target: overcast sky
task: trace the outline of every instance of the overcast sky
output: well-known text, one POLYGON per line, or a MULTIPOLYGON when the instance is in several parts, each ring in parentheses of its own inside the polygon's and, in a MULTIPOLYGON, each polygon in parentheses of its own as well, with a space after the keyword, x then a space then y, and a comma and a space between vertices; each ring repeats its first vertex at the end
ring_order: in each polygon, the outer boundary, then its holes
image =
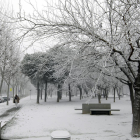
MULTIPOLYGON (((37 9, 39 11, 45 10, 48 2, 51 5, 53 5, 59 1, 60 0, 0 0, 1 3, 5 3, 3 4, 9 6, 7 7, 12 7, 13 11, 14 11, 15 15, 19 15, 17 14, 21 11, 23 13, 25 13, 25 15, 32 14, 33 12, 34 11, 32 6, 30 5, 33 4, 36 10, 37 9)), ((31 47, 25 52, 29 53, 33 53, 35 51, 41 51, 43 50, 44 52, 44 49, 45 51, 44 46, 50 47, 49 46, 53 47, 52 46, 53 43, 53 46, 55 41, 54 40, 50 40, 46 39, 48 43, 46 45, 44 42, 40 42, 38 46, 38 44, 36 44, 32 47, 31 47)), ((26 42, 23 43, 26 48, 27 48, 29 43, 28 42, 24 43, 26 42)))
MULTIPOLYGON (((1 0, 1 5, 5 5, 4 6, 7 10, 7 7, 13 10, 16 16, 20 11, 20 8, 23 14, 23 11, 26 15, 31 14, 33 13, 33 9, 31 5, 30 6, 30 1, 35 7, 35 8, 39 10, 40 11, 44 9, 46 4, 46 2, 45 2, 46 0, 1 0)), ((27 47, 31 44, 28 42, 23 42, 24 49, 22 50, 25 50, 25 48, 29 48, 24 52, 27 53, 33 53, 39 51, 44 51, 46 50, 45 47, 48 47, 52 44, 50 43, 50 45, 49 44, 45 44, 42 42, 34 44, 32 47, 27 47)), ((52 4, 52 3, 56 1, 57 0, 48 0, 46 1, 48 2, 52 4)), ((48 40, 48 42, 51 42, 52 41, 48 40)))

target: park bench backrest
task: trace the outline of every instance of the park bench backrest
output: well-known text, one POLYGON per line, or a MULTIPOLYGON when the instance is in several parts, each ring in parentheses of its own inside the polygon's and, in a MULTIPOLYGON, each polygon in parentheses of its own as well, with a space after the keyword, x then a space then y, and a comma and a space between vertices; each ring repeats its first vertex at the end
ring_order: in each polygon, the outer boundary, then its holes
POLYGON ((105 103, 100 103, 102 104, 96 103, 85 104, 87 103, 83 104, 82 105, 82 113, 85 114, 89 114, 90 113, 90 109, 111 109, 111 104, 105 103))

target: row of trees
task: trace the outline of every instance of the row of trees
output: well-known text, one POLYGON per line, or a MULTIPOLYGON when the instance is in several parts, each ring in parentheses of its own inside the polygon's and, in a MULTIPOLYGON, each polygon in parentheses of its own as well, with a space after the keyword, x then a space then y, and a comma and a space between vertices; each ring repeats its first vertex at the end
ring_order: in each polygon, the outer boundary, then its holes
MULTIPOLYGON (((57 86, 57 101, 58 103, 62 96, 62 90, 67 88, 67 91, 69 95, 69 101, 71 101, 71 96, 73 87, 75 87, 80 90, 79 91, 80 95, 80 100, 82 97, 82 92, 86 93, 87 96, 89 92, 93 92, 92 89, 95 85, 99 74, 101 70, 97 70, 101 68, 97 64, 93 69, 89 68, 92 66, 86 62, 91 62, 93 58, 89 54, 85 59, 85 54, 82 54, 86 52, 80 52, 73 47, 64 44, 62 45, 56 46, 46 52, 39 52, 32 54, 26 54, 24 58, 21 63, 21 72, 30 78, 32 84, 37 88, 37 103, 39 103, 39 94, 41 97, 43 89, 45 89, 45 96, 44 100, 46 103, 48 84, 53 84, 56 88, 57 86)), ((121 88, 122 84, 113 78, 108 77, 107 78, 105 72, 104 75, 101 79, 102 83, 97 84, 98 88, 100 91, 99 96, 99 100, 102 93, 106 96, 106 100, 109 92, 107 92, 112 85, 113 86, 115 90, 121 88), (107 80, 104 79, 106 78, 107 80), (103 91, 105 92, 100 92, 103 91)), ((96 94, 98 94, 97 91, 96 94)))
MULTIPOLYGON (((7 97, 9 98, 9 90, 12 86, 13 98, 15 93, 18 94, 18 87, 20 87, 20 91, 22 91, 24 88, 26 81, 25 83, 25 78, 27 82, 27 78, 21 73, 20 67, 21 53, 20 45, 21 46, 16 33, 16 29, 15 24, 13 24, 11 19, 9 18, 11 15, 10 11, 1 4, 0 9, 0 96, 6 96, 6 95, 3 95, 3 91, 6 91, 2 89, 6 88, 6 87, 3 86, 4 82, 7 84, 7 97)), ((7 100, 7 105, 9 104, 7 100)))
MULTIPOLYGON (((45 86, 45 97, 44 101, 46 102, 47 94, 47 87, 48 83, 53 84, 58 87, 57 94, 57 101, 58 103, 60 98, 61 100, 62 89, 62 85, 66 82, 66 78, 68 77, 70 71, 70 67, 71 59, 73 55, 73 50, 67 47, 66 49, 64 46, 57 46, 44 53, 42 52, 40 52, 32 54, 26 54, 22 62, 21 63, 21 67, 22 73, 23 73, 30 78, 31 81, 37 89, 37 103, 39 103, 39 94, 45 86)), ((71 96, 72 95, 68 96, 71 97, 71 96)))

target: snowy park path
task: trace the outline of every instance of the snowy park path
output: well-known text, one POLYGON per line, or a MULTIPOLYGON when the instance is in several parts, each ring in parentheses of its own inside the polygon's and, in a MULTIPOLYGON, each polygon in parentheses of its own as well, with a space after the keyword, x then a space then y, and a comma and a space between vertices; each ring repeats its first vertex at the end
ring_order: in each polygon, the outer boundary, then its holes
MULTIPOLYGON (((2 137, 6 139, 24 139, 31 140, 35 139, 46 140, 50 140, 50 135, 52 131, 57 130, 66 130, 70 132, 72 140, 127 140, 131 140, 133 139, 130 134, 132 125, 132 121, 131 104, 129 97, 125 97, 120 100, 116 99, 116 103, 113 102, 113 98, 109 98, 108 100, 102 99, 102 102, 107 103, 111 103, 111 108, 117 108, 122 111, 116 112, 112 112, 113 115, 96 115, 82 114, 80 109, 78 112, 74 110, 75 106, 81 108, 82 104, 86 102, 87 99, 82 99, 80 102, 79 97, 73 97, 71 102, 68 101, 68 97, 64 97, 58 104, 56 101, 56 97, 50 98, 48 100, 45 104, 43 100, 40 101, 40 104, 36 104, 36 96, 32 96, 31 101, 29 96, 21 100, 20 104, 22 107, 18 112, 12 121, 5 126, 2 131, 2 137)), ((97 103, 97 99, 92 99, 90 102, 97 103)))

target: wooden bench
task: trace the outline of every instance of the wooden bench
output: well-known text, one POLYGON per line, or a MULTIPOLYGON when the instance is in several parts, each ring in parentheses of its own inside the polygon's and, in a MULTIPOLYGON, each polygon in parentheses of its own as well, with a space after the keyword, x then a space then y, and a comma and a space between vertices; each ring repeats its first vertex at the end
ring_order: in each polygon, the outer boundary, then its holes
POLYGON ((103 115, 101 114, 111 115, 111 111, 120 111, 120 109, 111 109, 111 104, 109 103, 100 103, 102 104, 96 103, 92 103, 86 104, 88 103, 83 103, 82 106, 82 108, 79 107, 78 109, 78 107, 74 109, 77 110, 82 110, 82 114, 88 114, 92 115, 96 114, 103 115))
POLYGON ((90 115, 103 115, 103 114, 107 115, 111 115, 111 111, 120 111, 120 109, 90 109, 90 115))

